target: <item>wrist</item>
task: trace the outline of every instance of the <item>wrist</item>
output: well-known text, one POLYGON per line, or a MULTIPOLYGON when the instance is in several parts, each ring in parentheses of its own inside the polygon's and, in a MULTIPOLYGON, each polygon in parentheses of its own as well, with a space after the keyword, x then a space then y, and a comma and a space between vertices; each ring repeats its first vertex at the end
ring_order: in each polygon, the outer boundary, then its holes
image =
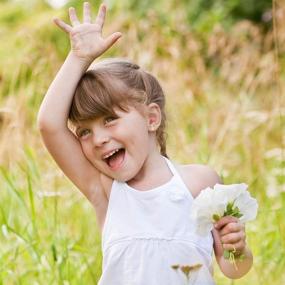
POLYGON ((83 71, 86 71, 93 61, 87 58, 83 58, 78 56, 72 49, 68 54, 67 59, 72 61, 73 62, 79 67, 81 67, 83 71))

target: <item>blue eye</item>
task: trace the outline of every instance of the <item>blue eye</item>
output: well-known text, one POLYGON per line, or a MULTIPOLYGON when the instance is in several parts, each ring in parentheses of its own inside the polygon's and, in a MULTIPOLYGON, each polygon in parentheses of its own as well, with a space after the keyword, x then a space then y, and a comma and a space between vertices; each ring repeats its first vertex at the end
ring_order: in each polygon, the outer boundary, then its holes
POLYGON ((85 136, 90 133, 90 130, 86 129, 82 129, 84 130, 80 130, 78 133, 78 137, 80 137, 80 138, 85 136))
POLYGON ((111 122, 117 119, 117 118, 113 116, 109 116, 109 117, 104 118, 104 123, 106 124, 111 122))

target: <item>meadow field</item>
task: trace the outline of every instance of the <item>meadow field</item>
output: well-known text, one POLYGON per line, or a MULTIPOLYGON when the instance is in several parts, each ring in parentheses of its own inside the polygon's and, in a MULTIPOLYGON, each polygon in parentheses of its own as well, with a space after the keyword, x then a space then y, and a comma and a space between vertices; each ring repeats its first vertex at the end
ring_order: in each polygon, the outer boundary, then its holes
MULTIPOLYGON (((239 1, 217 1, 210 11, 204 11, 194 6, 195 1, 176 1, 172 0, 142 1, 131 0, 113 1, 106 1, 109 9, 104 30, 105 35, 115 31, 121 31, 123 35, 118 44, 102 57, 126 57, 138 63, 158 77, 167 96, 168 129, 168 153, 171 159, 181 163, 195 163, 210 164, 221 176, 225 184, 246 182, 249 186, 249 191, 259 202, 259 212, 256 220, 247 224, 247 239, 254 255, 253 269, 243 278, 232 281, 223 276, 215 265, 215 279, 218 285, 285 285, 285 174, 284 170, 285 62, 285 0, 269 2, 270 6, 263 14, 263 23, 245 18, 234 18, 227 14, 229 7, 225 4, 239 1), (192 7, 200 15, 197 19, 192 12, 192 7)), ((0 285, 48 285, 83 285, 96 284, 101 274, 101 256, 100 237, 94 210, 90 204, 61 172, 43 146, 36 123, 37 112, 47 89, 69 50, 69 38, 52 23, 52 17, 56 15, 67 21, 67 7, 55 9, 42 0, 22 0, 6 1, 0 0, 0 215, 0 285)), ((73 0, 68 2, 80 10, 83 2, 73 0)), ((91 1, 95 14, 100 1, 91 1)))

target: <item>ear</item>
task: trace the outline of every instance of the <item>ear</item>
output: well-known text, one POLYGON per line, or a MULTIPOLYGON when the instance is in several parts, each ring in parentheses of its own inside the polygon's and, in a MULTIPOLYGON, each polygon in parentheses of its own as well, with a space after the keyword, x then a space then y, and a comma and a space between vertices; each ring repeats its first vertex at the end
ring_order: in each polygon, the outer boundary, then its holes
POLYGON ((150 103, 147 107, 147 116, 148 130, 151 132, 156 131, 159 127, 161 123, 161 111, 159 105, 155 103, 150 103))

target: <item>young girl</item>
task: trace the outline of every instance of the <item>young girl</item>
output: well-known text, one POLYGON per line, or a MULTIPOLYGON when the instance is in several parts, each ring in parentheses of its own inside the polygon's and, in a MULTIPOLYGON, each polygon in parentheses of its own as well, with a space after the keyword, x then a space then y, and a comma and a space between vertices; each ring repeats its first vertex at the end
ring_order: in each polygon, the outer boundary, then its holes
POLYGON ((224 217, 217 224, 211 235, 201 238, 194 233, 194 222, 189 216, 192 202, 202 189, 213 186, 221 181, 218 176, 209 166, 197 165, 176 165, 167 158, 165 142, 165 101, 163 91, 157 80, 149 73, 129 61, 118 59, 105 60, 95 64, 87 71, 91 63, 108 49, 121 37, 121 33, 114 33, 106 38, 101 37, 106 11, 105 5, 101 5, 96 20, 92 23, 89 3, 84 3, 83 15, 83 23, 80 23, 73 8, 69 9, 71 26, 58 19, 53 21, 70 36, 72 49, 48 90, 38 114, 38 123, 45 145, 61 169, 89 200, 94 206, 102 233, 103 271, 99 285, 174 285, 185 284, 185 277, 177 268, 182 265, 182 270, 190 279, 191 284, 209 285, 214 283, 212 275, 212 249, 221 270, 228 278, 239 278, 248 272, 252 265, 252 254, 246 245, 244 226, 234 217, 224 217), (223 249, 235 250, 236 255, 244 255, 244 259, 236 261, 236 267, 223 257, 223 249))

